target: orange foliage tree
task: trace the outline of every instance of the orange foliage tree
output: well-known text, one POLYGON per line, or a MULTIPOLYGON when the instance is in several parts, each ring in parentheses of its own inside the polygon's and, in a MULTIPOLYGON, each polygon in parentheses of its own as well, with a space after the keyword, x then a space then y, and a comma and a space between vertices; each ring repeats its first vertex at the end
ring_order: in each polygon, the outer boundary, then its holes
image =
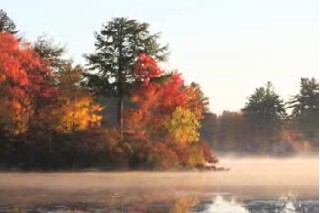
POLYGON ((8 33, 0 33, 0 88, 1 98, 0 105, 1 103, 0 121, 1 129, 5 134, 13 136, 22 136, 27 130, 29 121, 34 112, 35 106, 41 98, 43 100, 55 93, 55 88, 48 87, 48 83, 53 77, 53 75, 42 62, 38 54, 31 50, 28 44, 22 44, 12 35, 8 33))
POLYGON ((131 130, 143 130, 143 134, 155 134, 156 132, 161 133, 161 130, 169 116, 173 115, 174 111, 179 107, 183 109, 187 109, 194 114, 196 119, 201 119, 206 106, 207 102, 202 99, 199 87, 194 85, 186 86, 180 74, 178 72, 167 74, 159 68, 155 61, 150 57, 142 54, 135 65, 134 72, 135 78, 138 83, 132 92, 132 102, 138 107, 128 112, 129 116, 127 127, 131 130))
MULTIPOLYGON (((186 85, 181 75, 176 72, 167 74, 159 68, 155 61, 151 57, 141 54, 134 67, 134 77, 137 83, 132 92, 132 101, 134 105, 127 113, 126 128, 142 140, 153 141, 154 147, 158 143, 165 143, 167 148, 177 154, 180 162, 189 162, 181 159, 194 157, 192 152, 186 152, 191 149, 191 145, 199 141, 199 136, 198 131, 200 126, 199 121, 202 117, 207 105, 207 102, 202 93, 198 85, 194 84, 190 85, 186 85)), ((203 164, 206 159, 199 157, 201 163, 203 164)), ((198 152, 203 157, 203 152, 198 152)), ((158 159, 160 165, 162 161, 158 159)))

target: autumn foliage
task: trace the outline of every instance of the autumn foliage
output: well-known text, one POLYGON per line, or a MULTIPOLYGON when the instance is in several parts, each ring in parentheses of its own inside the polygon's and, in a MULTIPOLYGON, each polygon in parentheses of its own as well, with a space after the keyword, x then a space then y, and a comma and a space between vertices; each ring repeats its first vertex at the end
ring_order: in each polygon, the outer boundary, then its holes
POLYGON ((50 87, 49 83, 55 75, 43 65, 40 57, 26 44, 22 44, 18 41, 9 33, 2 33, 0 36, 0 78, 1 108, 4 112, 0 114, 2 123, 0 128, 6 134, 16 136, 23 134, 28 130, 28 123, 34 113, 35 113, 36 103, 40 99, 45 100, 53 96, 56 92, 56 88, 50 87))
POLYGON ((83 55, 87 62, 84 66, 74 64, 71 59, 64 57, 65 49, 40 36, 34 43, 28 43, 22 38, 17 38, 17 31, 14 23, 2 9, 0 15, 4 21, 0 22, 0 168, 45 169, 73 169, 91 167, 106 169, 184 169, 203 168, 207 162, 216 164, 218 160, 212 151, 212 147, 222 152, 270 153, 275 154, 299 152, 310 152, 318 149, 319 139, 319 82, 315 79, 302 78, 300 84, 300 93, 295 96, 286 104, 275 91, 270 81, 263 87, 257 88, 247 101, 243 109, 238 112, 225 111, 220 115, 212 114, 208 108, 208 101, 197 83, 186 84, 182 73, 163 70, 158 64, 168 58, 167 45, 160 45, 157 34, 151 34, 148 24, 125 18, 116 18, 105 24, 100 32, 95 32, 95 53, 83 55), (287 114, 286 108, 292 108, 291 116, 287 114))
POLYGON ((138 106, 138 110, 131 110, 130 120, 137 123, 130 126, 134 126, 138 125, 139 129, 141 129, 151 123, 162 123, 166 121, 168 115, 172 115, 175 110, 179 107, 182 109, 188 110, 194 114, 195 119, 200 119, 207 103, 201 100, 201 95, 197 88, 193 86, 186 86, 182 77, 178 72, 170 73, 166 73, 160 69, 156 63, 149 57, 142 54, 137 61, 134 73, 138 83, 132 92, 132 102, 138 106))
POLYGON ((191 167, 198 166, 202 167, 207 160, 200 150, 195 150, 195 144, 199 143, 199 135, 198 131, 200 126, 199 119, 201 119, 207 103, 202 97, 200 89, 194 85, 186 85, 181 74, 176 72, 172 73, 167 73, 159 68, 156 62, 151 57, 141 54, 134 67, 134 76, 137 81, 136 85, 132 91, 132 95, 131 99, 135 106, 127 111, 126 128, 134 132, 135 136, 141 140, 147 141, 144 148, 149 149, 147 145, 149 141, 152 141, 154 147, 158 147, 162 152, 163 157, 159 156, 157 161, 159 168, 163 164, 163 160, 167 160, 171 156, 170 162, 176 162, 176 166, 191 167), (197 158, 199 160, 185 160, 187 159, 197 158), (164 153, 171 153, 175 153, 168 156, 164 153), (194 153, 189 151, 194 149, 194 153))
MULTIPOLYGON (((156 62, 149 56, 142 53, 133 66, 133 75, 134 85, 131 91, 130 103, 132 107, 127 108, 125 120, 127 134, 122 138, 116 130, 106 129, 101 126, 103 107, 97 103, 89 91, 80 85, 83 78, 83 67, 75 66, 59 58, 62 53, 62 49, 54 49, 47 43, 34 49, 29 44, 20 42, 9 33, 0 33, 0 137, 8 142, 8 146, 3 143, 0 148, 6 155, 11 156, 16 160, 21 159, 26 167, 43 166, 54 168, 69 165, 92 165, 84 163, 94 155, 97 163, 101 164, 101 159, 122 167, 150 169, 168 169, 201 166, 212 158, 208 146, 205 154, 199 139, 199 121, 202 117, 207 103, 197 85, 186 85, 180 73, 168 73, 160 69, 156 62), (51 52, 56 52, 54 60, 63 62, 56 65, 47 63, 51 52), (4 149, 14 145, 13 153, 4 149), (26 157, 32 152, 33 157, 26 157)), ((4 155, 2 160, 9 160, 4 155)))
POLYGON ((100 106, 93 104, 93 98, 83 90, 76 85, 80 80, 80 75, 79 70, 70 68, 56 73, 42 61, 41 57, 32 48, 29 44, 20 42, 12 35, 8 33, 1 33, 0 38, 0 136, 3 140, 10 141, 21 141, 19 147, 24 142, 29 141, 37 144, 41 142, 43 147, 46 142, 50 143, 50 151, 52 148, 52 143, 51 139, 55 133, 68 133, 87 129, 90 127, 97 127, 102 117, 95 113, 101 110, 100 106))

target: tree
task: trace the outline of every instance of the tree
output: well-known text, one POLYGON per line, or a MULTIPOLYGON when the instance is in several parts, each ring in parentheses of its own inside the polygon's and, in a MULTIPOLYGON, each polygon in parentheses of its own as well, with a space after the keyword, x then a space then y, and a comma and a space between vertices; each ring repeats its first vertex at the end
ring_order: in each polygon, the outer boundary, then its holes
POLYGON ((63 59, 63 55, 65 54, 65 48, 60 46, 56 44, 54 44, 53 40, 48 39, 45 35, 44 35, 37 38, 33 45, 33 50, 38 53, 42 60, 46 65, 52 69, 52 71, 57 72, 64 68, 64 65, 69 64, 72 62, 69 60, 63 59))
POLYGON ((241 151, 250 151, 250 144, 247 143, 251 141, 250 140, 251 132, 248 127, 248 122, 245 118, 242 113, 236 112, 223 111, 222 115, 219 116, 219 122, 217 135, 217 139, 218 143, 216 149, 220 148, 223 151, 232 151, 236 150, 241 151))
POLYGON ((187 97, 188 101, 187 108, 194 110, 193 112, 199 120, 204 118, 204 114, 209 112, 209 111, 208 107, 209 103, 207 96, 206 98, 200 86, 198 83, 192 82, 191 85, 186 88, 187 92, 187 97))
POLYGON ((51 103, 51 110, 49 106, 45 109, 47 113, 51 114, 46 122, 50 122, 45 126, 53 131, 63 133, 67 133, 85 129, 92 124, 99 123, 101 117, 94 114, 95 111, 100 111, 100 106, 92 104, 94 100, 89 93, 84 89, 80 87, 80 83, 83 78, 83 70, 79 65, 74 67, 72 65, 72 61, 63 58, 66 49, 56 44, 51 40, 44 36, 40 36, 33 45, 33 49, 38 53, 44 63, 55 75, 52 84, 57 90, 57 93, 53 104, 51 103))
MULTIPOLYGON (((270 81, 266 86, 257 88, 254 93, 248 99, 248 101, 242 111, 249 122, 250 128, 257 137, 257 139, 260 143, 266 140, 270 142, 274 142, 279 133, 281 129, 281 125, 282 121, 286 116, 286 114, 283 101, 280 98, 278 94, 276 94, 270 81)), ((267 146, 271 144, 265 144, 267 146)))
POLYGON ((169 134, 171 139, 176 142, 183 145, 192 143, 193 142, 197 142, 199 139, 199 131, 200 124, 194 113, 187 109, 184 109, 180 107, 177 107, 175 111, 171 114, 173 115, 165 121, 165 127, 169 134))
POLYGON ((101 115, 96 114, 103 109, 99 105, 95 104, 93 98, 85 90, 81 88, 77 85, 80 81, 82 77, 83 72, 80 66, 72 67, 72 65, 66 65, 64 69, 60 71, 59 80, 59 91, 57 99, 57 105, 53 112, 53 117, 57 119, 53 124, 54 125, 53 129, 58 132, 65 133, 73 133, 73 132, 99 126, 100 120, 102 119, 101 115))
MULTIPOLYGON (((205 161, 212 161, 214 157, 209 149, 204 142, 199 141, 199 134, 200 122, 207 105, 207 99, 203 97, 203 93, 198 85, 194 83, 190 85, 185 84, 181 74, 176 72, 168 74, 159 68, 156 62, 149 56, 142 54, 138 59, 134 67, 133 77, 137 80, 132 91, 131 100, 134 106, 127 110, 126 128, 141 142, 138 150, 144 150, 144 161, 150 158, 153 159, 158 152, 154 153, 149 146, 158 147, 158 144, 165 144, 162 151, 166 150, 167 157, 172 156, 169 152, 174 152, 180 166, 188 167, 203 166, 205 161)), ((157 163, 163 158, 158 157, 157 163)), ((139 163, 142 159, 136 156, 135 159, 140 159, 139 163)))
POLYGON ((19 32, 16 30, 16 26, 14 22, 10 19, 6 12, 2 9, 0 9, 0 33, 7 32, 15 35, 16 34, 19 32))
POLYGON ((58 132, 56 130, 59 121, 55 115, 61 104, 60 99, 61 91, 59 83, 60 76, 64 69, 71 65, 71 62, 63 59, 64 52, 65 54, 65 49, 53 43, 53 40, 48 39, 46 36, 40 36, 31 46, 32 50, 41 58, 42 63, 46 68, 50 74, 50 76, 45 73, 44 72, 42 77, 47 80, 43 86, 45 88, 50 88, 52 92, 47 98, 38 97, 38 96, 34 98, 34 105, 33 103, 34 112, 32 118, 29 123, 29 129, 28 136, 29 140, 36 142, 36 146, 41 147, 46 144, 44 151, 48 151, 52 155, 53 147, 53 142, 54 132, 58 132))
MULTIPOLYGON (((100 125, 100 121, 103 117, 98 114, 103 109, 99 105, 95 103, 94 99, 86 89, 80 87, 79 83, 82 78, 83 69, 79 66, 74 67, 70 64, 65 64, 56 75, 55 84, 56 94, 46 106, 39 107, 31 123, 32 131, 30 132, 35 142, 42 142, 36 146, 44 148, 43 152, 47 153, 48 157, 53 156, 59 150, 63 150, 67 154, 70 165, 75 166, 75 161, 79 145, 80 142, 87 141, 87 142, 94 138, 99 138, 100 132, 96 131, 100 125), (85 138, 86 135, 91 137, 91 139, 85 138), (85 134, 81 132, 85 132, 88 134, 85 134)), ((45 158, 49 164, 54 163, 55 159, 45 158)))
POLYGON ((10 135, 21 136, 27 131, 29 121, 31 117, 35 112, 34 107, 37 101, 35 100, 45 99, 51 95, 54 91, 48 86, 48 82, 51 80, 52 74, 42 62, 38 54, 31 49, 28 45, 20 43, 12 34, 6 33, 0 33, 0 94, 1 103, 5 105, 4 108, 9 107, 12 113, 4 114, 0 115, 0 120, 7 121, 12 125, 4 125, 10 135), (15 116, 8 119, 4 119, 11 114, 15 116))
POLYGON ((210 146, 214 147, 216 146, 218 129, 218 116, 215 114, 210 112, 206 112, 204 113, 204 117, 201 121, 201 123, 200 136, 201 140, 207 141, 210 145, 210 146))
POLYGON ((319 84, 315 78, 301 78, 300 85, 300 93, 294 96, 291 101, 288 102, 289 106, 292 110, 291 116, 297 123, 299 129, 306 137, 311 139, 318 137, 319 129, 319 84))
POLYGON ((133 66, 141 52, 152 56, 159 61, 163 61, 168 54, 167 51, 167 46, 160 46, 157 40, 160 36, 157 34, 150 34, 148 23, 140 23, 135 20, 124 18, 115 18, 102 27, 101 31, 95 34, 95 45, 96 49, 95 53, 91 54, 85 56, 88 62, 89 71, 87 73, 87 84, 93 91, 105 96, 112 96, 118 98, 117 109, 117 117, 118 127, 122 136, 123 128, 123 105, 124 99, 129 93, 129 89, 132 85, 134 79, 132 75, 133 66))
POLYGON ((191 112, 197 120, 201 119, 207 103, 206 99, 201 96, 203 95, 199 86, 195 84, 189 86, 185 84, 181 74, 177 73, 178 72, 168 74, 161 70, 152 58, 148 56, 141 55, 136 63, 133 75, 135 79, 138 79, 132 91, 131 100, 135 107, 129 110, 130 111, 127 124, 129 129, 141 131, 153 138, 158 137, 157 140, 163 137, 164 124, 168 118, 172 116, 176 109, 180 107, 191 112))

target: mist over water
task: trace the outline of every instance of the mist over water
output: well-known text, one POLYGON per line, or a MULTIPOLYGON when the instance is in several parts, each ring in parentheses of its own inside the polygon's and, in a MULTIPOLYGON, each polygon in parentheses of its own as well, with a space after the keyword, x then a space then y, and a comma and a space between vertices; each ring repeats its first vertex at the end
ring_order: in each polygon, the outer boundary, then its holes
POLYGON ((302 212, 302 208, 308 208, 312 210, 304 212, 313 212, 318 203, 319 195, 318 187, 319 168, 318 157, 307 157, 282 158, 258 157, 249 158, 229 157, 220 158, 219 166, 230 168, 230 171, 210 172, 212 171, 172 172, 68 172, 44 173, 0 173, 0 208, 17 206, 22 208, 33 206, 51 207, 56 206, 99 206, 99 208, 106 208, 106 206, 127 206, 141 204, 148 206, 157 205, 167 208, 182 203, 186 205, 192 203, 200 208, 194 212, 216 212, 218 208, 228 208, 225 212, 271 212, 267 209, 276 209, 272 212, 302 212), (265 211, 258 210, 265 209, 265 211))

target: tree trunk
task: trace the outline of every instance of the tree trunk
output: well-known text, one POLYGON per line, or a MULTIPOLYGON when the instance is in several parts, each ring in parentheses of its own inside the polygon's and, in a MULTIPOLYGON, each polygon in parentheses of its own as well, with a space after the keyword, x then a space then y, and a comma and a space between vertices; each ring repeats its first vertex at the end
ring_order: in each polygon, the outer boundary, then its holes
POLYGON ((48 131, 47 134, 48 132, 48 146, 49 154, 53 153, 52 152, 52 136, 51 132, 48 131))
POLYGON ((121 42, 119 42, 119 49, 118 68, 119 68, 118 73, 118 104, 117 108, 118 114, 117 118, 118 120, 118 126, 121 139, 123 138, 123 108, 124 108, 123 104, 124 100, 124 90, 123 85, 125 81, 123 77, 124 77, 123 74, 122 49, 123 38, 122 35, 122 26, 120 26, 119 35, 120 33, 120 38, 121 42))
POLYGON ((118 99, 117 108, 117 113, 118 127, 121 138, 123 137, 123 110, 124 106, 123 108, 124 101, 123 97, 119 97, 118 99))

